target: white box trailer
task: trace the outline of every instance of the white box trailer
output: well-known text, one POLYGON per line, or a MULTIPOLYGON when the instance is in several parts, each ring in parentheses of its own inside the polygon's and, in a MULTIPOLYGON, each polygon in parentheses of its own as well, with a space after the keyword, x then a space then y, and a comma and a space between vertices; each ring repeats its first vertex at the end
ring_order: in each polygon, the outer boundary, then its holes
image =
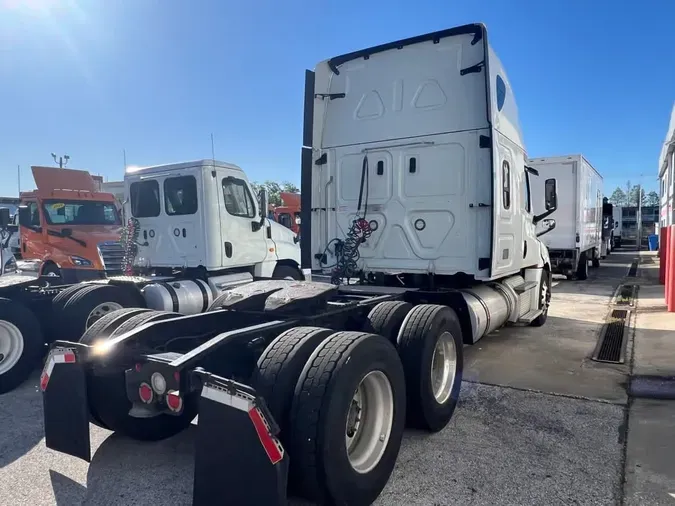
POLYGON ((544 210, 543 193, 543 181, 548 178, 556 178, 558 187, 559 201, 558 210, 552 215, 557 227, 542 239, 548 248, 554 273, 562 274, 584 280, 588 277, 588 262, 592 262, 593 267, 599 267, 602 238, 602 194, 603 180, 601 174, 580 154, 575 155, 529 159, 529 164, 538 171, 541 177, 532 179, 535 202, 535 214, 544 210))

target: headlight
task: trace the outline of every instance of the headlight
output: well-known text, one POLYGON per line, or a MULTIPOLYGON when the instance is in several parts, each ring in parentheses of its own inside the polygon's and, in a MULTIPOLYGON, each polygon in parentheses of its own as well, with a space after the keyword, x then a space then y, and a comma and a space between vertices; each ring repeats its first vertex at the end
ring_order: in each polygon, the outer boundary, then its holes
POLYGON ((4 273, 12 272, 16 272, 17 270, 17 266, 16 259, 13 257, 6 261, 6 262, 4 266, 4 273))
POLYGON ((89 260, 82 257, 76 256, 71 256, 70 259, 73 264, 77 266, 83 267, 87 267, 92 266, 92 262, 89 260))

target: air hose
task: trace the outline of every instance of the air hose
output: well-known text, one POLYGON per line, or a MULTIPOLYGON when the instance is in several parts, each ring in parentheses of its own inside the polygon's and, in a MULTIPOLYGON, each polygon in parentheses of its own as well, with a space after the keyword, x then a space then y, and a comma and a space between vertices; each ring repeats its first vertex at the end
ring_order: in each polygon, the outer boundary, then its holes
POLYGON ((359 246, 371 236, 372 231, 368 221, 366 220, 368 200, 369 181, 368 168, 368 158, 366 154, 363 160, 360 186, 356 217, 352 222, 344 240, 336 239, 330 242, 335 242, 335 248, 336 264, 331 276, 331 282, 338 286, 346 280, 347 282, 358 274, 358 260, 360 259, 359 246), (359 214, 363 203, 363 215, 359 214))

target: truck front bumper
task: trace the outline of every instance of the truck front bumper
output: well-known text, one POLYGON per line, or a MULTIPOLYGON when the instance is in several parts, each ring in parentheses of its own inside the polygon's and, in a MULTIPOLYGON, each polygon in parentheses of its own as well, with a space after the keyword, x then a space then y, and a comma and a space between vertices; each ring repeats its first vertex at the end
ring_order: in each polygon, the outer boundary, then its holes
MULTIPOLYGON (((264 402, 251 387, 198 370, 190 372, 192 379, 201 385, 201 392, 195 450, 193 504, 197 506, 227 503, 245 506, 271 505, 287 505, 286 493, 289 461, 287 453, 277 438, 279 430, 264 402)), ((91 462, 91 455, 87 378, 91 364, 89 357, 91 347, 82 344, 58 341, 53 344, 44 367, 40 382, 43 394, 45 439, 47 448, 91 462)))

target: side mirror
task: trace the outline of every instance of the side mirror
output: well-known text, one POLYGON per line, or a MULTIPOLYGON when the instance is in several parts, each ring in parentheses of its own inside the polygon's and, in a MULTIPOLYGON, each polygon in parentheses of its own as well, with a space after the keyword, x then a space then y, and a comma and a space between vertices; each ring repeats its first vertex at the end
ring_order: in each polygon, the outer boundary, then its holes
POLYGON ((31 227, 31 213, 28 206, 19 206, 18 210, 19 218, 19 225, 25 227, 31 227))
POLYGON ((8 208, 2 207, 4 208, 0 208, 0 227, 3 228, 7 227, 10 223, 10 212, 8 208))
POLYGON ((557 209, 557 182, 555 178, 545 180, 545 209, 548 211, 557 209))
POLYGON ((261 218, 264 219, 267 217, 269 204, 269 198, 268 193, 266 189, 262 188, 259 193, 259 197, 260 213, 261 218))
POLYGON ((553 219, 546 219, 541 222, 544 228, 542 231, 536 233, 536 236, 539 237, 551 231, 556 228, 556 221, 553 219))
POLYGON ((533 217, 533 222, 535 225, 552 214, 557 208, 557 182, 555 178, 545 180, 544 196, 545 204, 545 212, 542 213, 533 217))

